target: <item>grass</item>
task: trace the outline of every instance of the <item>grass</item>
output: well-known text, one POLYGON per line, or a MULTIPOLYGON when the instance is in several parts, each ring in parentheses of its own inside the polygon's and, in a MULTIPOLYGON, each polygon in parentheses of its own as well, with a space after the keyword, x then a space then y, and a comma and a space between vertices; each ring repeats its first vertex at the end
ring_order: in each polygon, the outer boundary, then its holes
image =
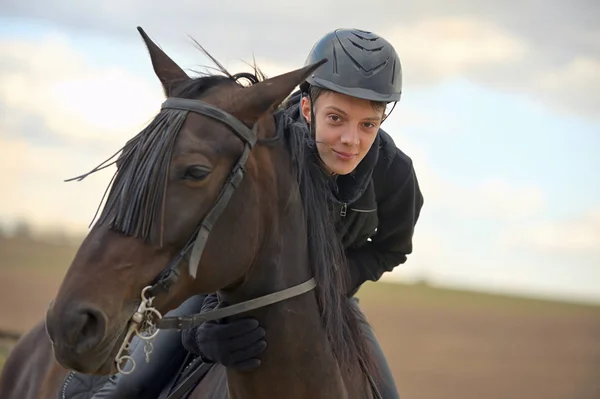
POLYGON ((523 312, 540 314, 547 313, 566 313, 589 312, 596 313, 600 318, 600 305, 594 305, 507 295, 435 287, 424 284, 401 284, 384 282, 380 281, 376 283, 368 282, 363 285, 357 295, 361 299, 361 303, 382 306, 421 306, 425 307, 474 309, 485 309, 491 311, 523 312))
POLYGON ((44 241, 25 236, 18 236, 16 237, 0 237, 0 271, 15 271, 55 276, 57 273, 62 276, 66 271, 76 252, 78 246, 72 243, 44 241))

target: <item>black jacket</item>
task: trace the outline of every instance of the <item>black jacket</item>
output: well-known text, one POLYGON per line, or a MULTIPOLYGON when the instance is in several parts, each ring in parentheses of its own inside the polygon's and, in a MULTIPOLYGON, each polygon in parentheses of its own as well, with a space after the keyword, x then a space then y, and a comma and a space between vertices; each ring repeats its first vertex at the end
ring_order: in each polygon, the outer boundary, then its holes
MULTIPOLYGON (((347 175, 336 176, 336 188, 335 197, 338 201, 337 230, 346 252, 351 280, 351 294, 355 293, 366 280, 377 281, 384 273, 405 262, 408 254, 412 253, 412 236, 424 201, 410 157, 397 148, 393 140, 384 130, 380 129, 371 149, 353 172, 347 175)), ((296 121, 302 122, 304 119, 299 110, 300 92, 295 92, 285 103, 285 114, 296 121)))

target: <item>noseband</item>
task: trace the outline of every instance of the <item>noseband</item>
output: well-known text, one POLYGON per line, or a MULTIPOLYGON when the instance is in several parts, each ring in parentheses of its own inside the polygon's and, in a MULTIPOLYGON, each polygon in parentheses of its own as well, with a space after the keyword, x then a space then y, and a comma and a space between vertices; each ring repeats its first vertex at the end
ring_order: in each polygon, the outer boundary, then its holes
MULTIPOLYGON (((128 352, 130 341, 134 334, 145 340, 147 359, 152 349, 151 341, 161 329, 186 329, 211 320, 216 320, 273 304, 308 292, 317 286, 314 278, 295 286, 270 294, 212 311, 179 317, 163 317, 152 305, 154 297, 159 293, 166 293, 179 280, 183 261, 191 250, 189 261, 189 272, 192 277, 196 277, 199 262, 211 230, 243 178, 246 170, 246 164, 252 149, 258 141, 256 133, 257 123, 251 130, 239 120, 230 114, 203 101, 170 97, 162 105, 160 110, 173 109, 195 113, 212 118, 228 126, 244 143, 244 151, 231 171, 215 202, 194 233, 176 257, 172 259, 151 284, 143 289, 141 295, 141 303, 129 322, 128 330, 118 354, 115 358, 117 369, 124 374, 129 374, 136 368, 134 359, 123 353, 128 352), (131 370, 122 370, 120 363, 129 360, 133 365, 131 370)), ((264 140, 276 140, 277 138, 264 140)))

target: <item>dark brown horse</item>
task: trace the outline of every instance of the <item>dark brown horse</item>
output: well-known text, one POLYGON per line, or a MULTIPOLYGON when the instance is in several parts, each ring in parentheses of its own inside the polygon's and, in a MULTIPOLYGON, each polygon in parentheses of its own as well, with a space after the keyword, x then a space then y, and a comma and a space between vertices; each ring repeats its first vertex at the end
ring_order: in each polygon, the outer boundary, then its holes
POLYGON ((239 76, 227 74, 191 78, 140 30, 150 54, 152 64, 168 98, 150 125, 126 144, 116 162, 117 168, 101 215, 81 245, 46 316, 46 327, 57 362, 51 357, 52 349, 41 324, 21 342, 6 365, 16 367, 4 374, 34 388, 46 380, 48 395, 24 391, 22 386, 13 386, 13 394, 0 391, 2 398, 56 398, 66 367, 83 373, 103 375, 115 373, 124 343, 137 331, 194 325, 193 318, 160 318, 194 294, 217 292, 233 308, 247 306, 230 317, 253 316, 266 328, 268 345, 258 370, 242 373, 220 367, 213 368, 195 389, 190 398, 373 398, 367 375, 376 374, 360 324, 365 322, 346 297, 344 257, 329 210, 330 181, 310 157, 315 157, 301 137, 288 137, 277 127, 274 112, 291 91, 326 60, 270 79, 255 79, 249 86, 241 85, 239 76), (29 359, 32 351, 39 353, 39 364, 29 359))
POLYGON ((55 359, 51 343, 45 329, 45 324, 43 319, 28 332, 22 336, 12 349, 3 367, 0 377, 0 398, 7 399, 43 399, 50 398, 55 399, 59 398, 59 392, 66 376, 68 371, 58 363, 55 359))

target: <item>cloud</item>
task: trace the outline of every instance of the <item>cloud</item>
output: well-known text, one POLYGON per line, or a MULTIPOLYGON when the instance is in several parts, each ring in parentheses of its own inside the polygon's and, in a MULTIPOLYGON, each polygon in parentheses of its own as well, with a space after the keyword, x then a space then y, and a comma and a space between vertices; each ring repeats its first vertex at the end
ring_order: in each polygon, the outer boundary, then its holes
POLYGON ((92 176, 82 182, 63 183, 64 178, 75 176, 90 168, 90 153, 78 152, 67 146, 39 146, 22 139, 9 140, 0 138, 0 147, 2 151, 0 158, 0 184, 3 188, 0 215, 5 221, 28 220, 38 229, 51 229, 57 227, 67 232, 81 232, 85 230, 93 215, 111 176, 110 170, 92 176))
POLYGON ((430 167, 428 162, 418 152, 414 154, 415 166, 423 192, 431 200, 426 201, 428 210, 439 214, 452 215, 458 219, 491 221, 497 223, 517 222, 525 218, 532 218, 543 213, 545 208, 545 200, 543 190, 539 187, 527 185, 515 185, 502 178, 489 177, 474 184, 466 185, 457 180, 452 181, 445 179, 430 167))
POLYGON ((382 34, 395 45, 398 52, 405 61, 403 69, 409 83, 432 83, 451 77, 459 75, 467 75, 480 68, 489 68, 501 63, 507 63, 516 62, 526 54, 528 50, 527 45, 520 38, 503 31, 488 22, 466 17, 441 17, 419 20, 414 23, 399 25, 382 34))
POLYGON ((21 130, 33 135, 39 134, 21 124, 33 117, 37 118, 36 129, 45 129, 58 140, 112 143, 122 143, 127 136, 141 128, 156 112, 163 98, 159 87, 153 87, 147 82, 118 67, 98 68, 88 64, 84 58, 71 50, 65 39, 58 35, 46 37, 42 42, 31 42, 20 40, 0 40, 0 57, 3 67, 0 73, 0 101, 3 117, 0 127, 5 132, 21 130))
POLYGON ((541 188, 530 186, 517 186, 509 184, 506 180, 497 178, 489 178, 472 189, 463 190, 462 196, 471 199, 464 202, 458 208, 466 215, 473 217, 484 217, 486 216, 501 220, 514 219, 520 219, 533 216, 540 213, 544 204, 544 198, 541 188))
POLYGON ((393 42, 404 61, 405 81, 409 84, 431 84, 456 77, 465 77, 478 83, 490 86, 502 91, 523 93, 561 112, 597 118, 600 100, 597 94, 600 90, 600 57, 595 53, 575 54, 560 61, 550 59, 555 56, 535 46, 533 42, 513 31, 507 30, 488 20, 462 16, 429 18, 393 28, 383 34, 393 42))
POLYGON ((324 2, 309 0, 302 3, 281 5, 264 0, 254 2, 228 1, 202 3, 202 7, 188 0, 152 3, 137 1, 119 2, 112 0, 86 5, 63 0, 31 5, 27 1, 5 0, 0 7, 2 15, 34 18, 74 29, 80 34, 95 34, 108 39, 142 45, 134 26, 141 25, 160 43, 173 51, 193 51, 187 34, 196 38, 220 59, 232 57, 248 59, 254 54, 275 64, 302 65, 309 50, 319 37, 337 27, 356 27, 377 32, 385 36, 399 49, 406 72, 405 85, 434 84, 443 79, 466 78, 500 90, 523 93, 561 112, 597 118, 598 100, 597 94, 600 87, 600 45, 597 18, 600 12, 600 3, 592 0, 579 0, 570 3, 552 2, 541 3, 536 0, 510 0, 501 2, 460 0, 451 3, 435 0, 407 3, 387 1, 374 3, 380 12, 368 13, 364 1, 324 2), (305 12, 311 9, 320 9, 318 13, 305 12))
POLYGON ((534 224, 523 226, 517 230, 511 232, 504 237, 505 241, 514 248, 521 249, 533 249, 544 253, 563 254, 594 254, 600 257, 600 206, 599 206, 571 219, 534 224))
POLYGON ((598 117, 600 108, 600 58, 596 58, 580 56, 558 67, 543 71, 533 78, 533 84, 544 99, 555 107, 562 110, 578 110, 586 115, 598 117))
POLYGON ((114 153, 154 115, 163 98, 159 87, 153 88, 149 83, 122 69, 114 67, 97 68, 71 49, 61 36, 51 36, 40 42, 0 40, 0 111, 0 184, 3 188, 1 216, 8 218, 25 218, 42 227, 61 226, 70 231, 83 231, 91 219, 114 170, 110 168, 81 182, 64 183, 63 180, 88 171, 114 153))

